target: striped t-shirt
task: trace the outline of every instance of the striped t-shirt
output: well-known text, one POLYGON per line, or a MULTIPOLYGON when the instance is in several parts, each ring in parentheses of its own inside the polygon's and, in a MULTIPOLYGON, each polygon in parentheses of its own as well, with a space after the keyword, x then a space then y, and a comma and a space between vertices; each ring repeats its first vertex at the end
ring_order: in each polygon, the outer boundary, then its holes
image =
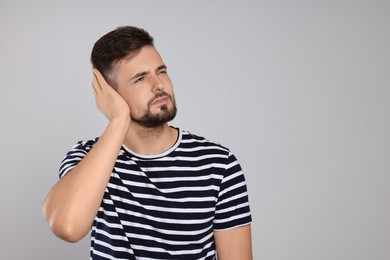
MULTIPOLYGON (((123 145, 120 150, 101 204, 93 223, 91 231, 91 247, 90 251, 91 259, 177 259, 216 259, 213 231, 228 229, 251 223, 251 217, 245 180, 242 170, 236 158, 227 148, 185 131, 179 130, 178 140, 170 149, 160 155, 146 156, 136 154, 123 145)), ((60 165, 60 177, 66 175, 91 150, 97 139, 77 143, 67 154, 60 165)))

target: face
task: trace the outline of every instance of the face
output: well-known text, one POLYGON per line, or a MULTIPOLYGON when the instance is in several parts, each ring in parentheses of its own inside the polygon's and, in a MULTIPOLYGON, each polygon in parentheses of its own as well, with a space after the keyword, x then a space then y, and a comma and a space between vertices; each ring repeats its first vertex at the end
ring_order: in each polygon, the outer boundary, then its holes
POLYGON ((170 121, 175 117, 177 109, 173 91, 172 83, 168 75, 166 67, 161 57, 155 48, 151 46, 145 46, 134 56, 129 59, 125 59, 118 63, 115 70, 117 81, 117 91, 126 101, 129 105, 131 118, 133 121, 144 127, 156 127, 170 121))

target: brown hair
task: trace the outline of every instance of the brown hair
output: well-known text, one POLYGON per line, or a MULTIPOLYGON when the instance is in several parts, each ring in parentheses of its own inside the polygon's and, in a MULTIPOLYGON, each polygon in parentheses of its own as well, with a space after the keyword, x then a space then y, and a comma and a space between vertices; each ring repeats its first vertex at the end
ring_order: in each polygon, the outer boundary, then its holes
POLYGON ((115 65, 122 60, 132 54, 136 54, 143 46, 154 46, 154 38, 144 29, 132 26, 121 26, 101 37, 94 45, 92 50, 90 59, 93 67, 100 71, 108 83, 113 87, 117 86, 114 70, 115 65))

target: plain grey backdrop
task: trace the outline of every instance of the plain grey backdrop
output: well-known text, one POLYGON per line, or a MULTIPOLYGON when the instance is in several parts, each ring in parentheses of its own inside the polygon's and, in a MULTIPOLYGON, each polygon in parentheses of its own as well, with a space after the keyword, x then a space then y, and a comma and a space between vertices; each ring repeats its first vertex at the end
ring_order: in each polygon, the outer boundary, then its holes
POLYGON ((41 206, 45 196, 58 179, 58 167, 63 156, 75 142, 100 135, 106 124, 105 118, 96 109, 91 87, 90 51, 95 41, 104 34, 120 25, 134 25, 144 27, 156 38, 156 45, 167 65, 174 84, 179 112, 173 124, 227 146, 238 156, 246 175, 253 218, 253 246, 255 259, 288 260, 390 260, 390 50, 390 1, 221 1, 132 1, 128 0, 42 1, 0 0, 0 49, 1 187, 0 191, 1 223, 0 259, 89 259, 89 237, 74 245, 55 238, 41 214, 41 206))

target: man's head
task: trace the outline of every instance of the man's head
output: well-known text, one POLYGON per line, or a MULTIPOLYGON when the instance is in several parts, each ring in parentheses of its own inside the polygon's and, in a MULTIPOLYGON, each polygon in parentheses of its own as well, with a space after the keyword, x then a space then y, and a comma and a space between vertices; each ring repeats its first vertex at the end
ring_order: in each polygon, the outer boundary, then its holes
POLYGON ((167 72, 167 68, 158 52, 154 47, 153 38, 145 30, 135 27, 127 26, 118 28, 101 37, 94 45, 91 55, 91 61, 94 67, 101 72, 109 85, 115 89, 120 96, 122 96, 129 106, 132 121, 145 127, 156 127, 172 120, 175 116, 177 111, 176 106, 172 83, 167 72))
POLYGON ((154 46, 154 39, 148 32, 141 28, 130 26, 122 26, 102 36, 94 45, 91 54, 91 62, 94 68, 99 70, 110 85, 115 88, 117 87, 117 82, 115 72, 115 65, 125 58, 129 58, 135 55, 140 51, 142 47, 149 46, 154 46))

